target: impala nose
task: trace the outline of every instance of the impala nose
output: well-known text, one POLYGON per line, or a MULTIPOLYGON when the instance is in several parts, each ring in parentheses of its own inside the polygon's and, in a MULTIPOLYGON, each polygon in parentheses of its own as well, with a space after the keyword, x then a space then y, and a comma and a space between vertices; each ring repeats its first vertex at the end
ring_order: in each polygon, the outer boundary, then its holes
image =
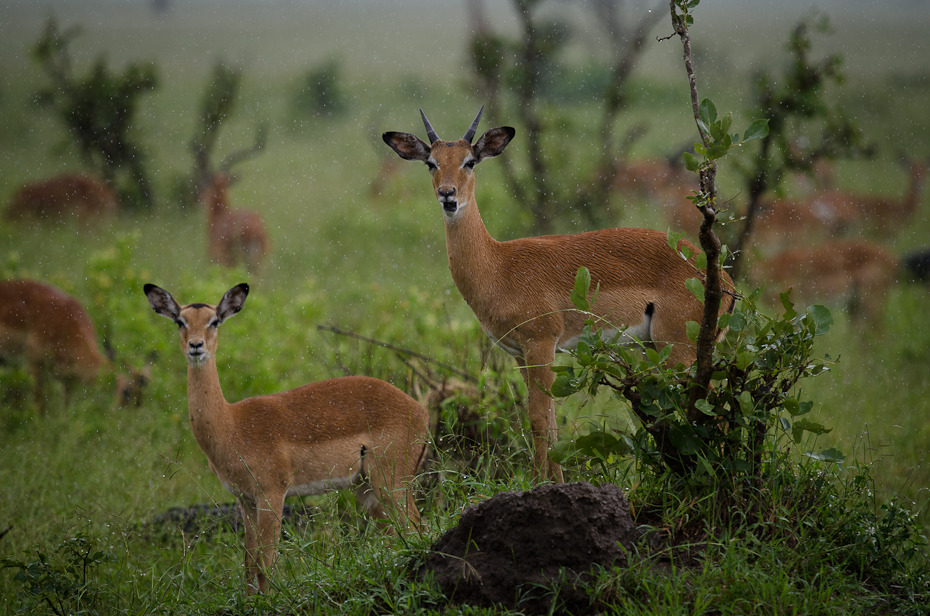
POLYGON ((188 354, 193 358, 197 358, 201 356, 205 353, 205 341, 189 341, 188 346, 188 354))
POLYGON ((457 207, 457 202, 455 198, 456 190, 453 186, 452 188, 439 188, 437 192, 439 200, 443 207, 444 211, 451 213, 456 211, 457 207))

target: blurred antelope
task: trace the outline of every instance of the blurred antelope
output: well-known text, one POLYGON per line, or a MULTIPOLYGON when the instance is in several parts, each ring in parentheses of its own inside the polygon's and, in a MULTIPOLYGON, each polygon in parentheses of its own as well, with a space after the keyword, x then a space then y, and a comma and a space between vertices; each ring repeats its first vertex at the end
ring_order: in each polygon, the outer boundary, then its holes
POLYGON ((839 236, 857 227, 865 234, 887 236, 904 226, 913 217, 921 202, 927 167, 925 161, 913 161, 909 163, 909 178, 907 187, 901 198, 879 197, 868 195, 859 195, 837 189, 817 191, 799 199, 779 199, 768 203, 760 215, 757 227, 756 239, 765 244, 787 246, 802 235, 805 239, 813 239, 839 236))
POLYGON ((795 292, 795 297, 805 301, 843 301, 853 317, 863 317, 872 321, 880 319, 890 287, 896 282, 899 271, 899 259, 876 243, 858 239, 835 239, 818 245, 790 248, 760 263, 755 269, 756 276, 767 282, 791 286, 795 292))
POLYGON ((86 221, 94 217, 117 215, 119 208, 118 199, 114 191, 100 179, 89 175, 73 174, 64 174, 44 180, 24 185, 13 196, 6 211, 6 218, 10 220, 34 219, 48 221, 75 219, 86 221))
MULTIPOLYGON (((44 412, 47 395, 46 381, 49 374, 64 382, 66 403, 79 383, 87 385, 94 383, 102 370, 109 368, 110 362, 98 347, 95 327, 88 313, 77 299, 50 285, 32 280, 8 280, 0 282, 0 356, 25 358, 36 385, 35 394, 37 407, 44 412)), ((117 375, 116 400, 117 405, 141 404, 141 389, 145 385, 146 373, 131 370, 129 375, 117 375)))
MULTIPOLYGON (((549 393, 555 377, 550 367, 556 352, 574 348, 588 315, 574 309, 570 299, 577 271, 582 265, 590 269, 592 284, 600 287, 594 311, 604 319, 602 330, 612 334, 625 329, 625 334, 660 348, 673 342, 670 363, 691 364, 696 352, 686 334, 686 322, 702 320, 703 305, 685 288, 685 280, 701 276, 699 271, 668 245, 665 233, 642 229, 607 229, 578 234, 523 238, 501 242, 492 238, 483 224, 476 202, 474 166, 485 159, 500 155, 516 133, 511 126, 489 129, 472 145, 481 111, 462 138, 456 141, 442 141, 421 112, 430 144, 409 133, 387 132, 381 137, 402 158, 425 163, 431 174, 433 187, 443 213, 451 277, 490 338, 517 359, 529 391, 529 416, 534 444, 534 466, 537 477, 562 481, 562 469, 548 458, 548 449, 558 437, 554 405, 549 393)), ((722 274, 728 290, 733 286, 727 274, 722 274)), ((721 313, 732 305, 732 300, 721 307, 721 313)))
POLYGON ((810 201, 812 209, 831 212, 846 226, 859 225, 865 233, 876 233, 886 236, 904 227, 913 217, 920 205, 926 179, 927 165, 926 161, 908 161, 908 184, 900 198, 865 195, 857 195, 837 190, 815 194, 810 201))
POLYGON ((268 240, 263 221, 259 214, 250 210, 230 208, 228 197, 229 176, 224 173, 216 173, 201 192, 200 200, 208 208, 208 255, 213 261, 227 267, 242 263, 248 270, 253 272, 257 270, 268 251, 268 240))
POLYGON ((625 195, 633 194, 654 199, 665 200, 672 196, 687 195, 689 186, 695 184, 694 176, 690 177, 682 165, 677 165, 668 159, 660 158, 632 160, 627 160, 618 165, 614 182, 613 188, 625 195))
POLYGON ((391 503, 414 526, 420 522, 410 485, 423 459, 429 434, 427 410, 393 385, 373 378, 348 376, 310 384, 281 393, 253 397, 234 403, 227 402, 221 389, 216 364, 218 326, 241 309, 250 288, 244 283, 230 289, 216 306, 198 302, 181 307, 167 291, 148 283, 143 289, 155 312, 175 322, 179 328, 181 349, 187 361, 189 418, 195 438, 207 457, 211 471, 238 500, 245 528, 245 576, 247 592, 265 592, 276 561, 275 548, 280 535, 284 498, 289 495, 308 495, 355 486, 355 498, 374 518, 387 518, 382 504, 391 503))

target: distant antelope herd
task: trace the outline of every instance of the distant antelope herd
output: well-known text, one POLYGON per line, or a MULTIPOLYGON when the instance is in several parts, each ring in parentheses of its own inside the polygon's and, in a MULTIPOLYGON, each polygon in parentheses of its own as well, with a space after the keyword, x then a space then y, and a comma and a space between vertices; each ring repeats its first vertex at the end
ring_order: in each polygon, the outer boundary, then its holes
MULTIPOLYGON (((574 310, 570 297, 578 268, 586 266, 598 291, 593 308, 602 333, 657 349, 672 345, 668 363, 691 365, 696 352, 685 331, 688 321, 701 321, 703 308, 685 283, 703 275, 694 261, 668 245, 666 233, 637 227, 497 241, 490 235, 479 213, 475 190, 476 164, 502 154, 517 132, 509 126, 491 128, 476 139, 481 110, 460 140, 442 140, 421 110, 427 141, 407 132, 383 132, 382 139, 401 159, 424 163, 431 176, 433 194, 441 208, 451 278, 492 343, 514 357, 527 386, 534 470, 537 480, 563 481, 563 471, 548 455, 559 434, 552 392, 554 354, 576 348, 588 316, 574 310)), ((420 403, 387 382, 363 376, 345 376, 229 403, 223 395, 217 367, 218 327, 243 308, 250 287, 244 282, 229 289, 217 304, 179 304, 169 292, 149 283, 142 288, 151 308, 177 325, 187 368, 188 413, 192 432, 216 477, 238 500, 245 529, 245 586, 248 593, 267 591, 275 564, 285 497, 353 487, 357 501, 386 530, 421 527, 412 489, 431 440, 428 413, 420 403)), ((885 238, 912 219, 921 203, 927 164, 913 160, 906 188, 895 199, 859 195, 819 186, 800 199, 774 199, 765 204, 755 232, 759 253, 751 273, 760 282, 793 289, 802 300, 846 301, 854 315, 873 320, 881 318, 884 300, 903 267, 917 280, 930 280, 930 252, 916 252, 901 260, 874 240, 847 236, 854 229, 868 229, 870 237, 885 238)), ((92 317, 76 298, 35 279, 0 281, 0 358, 22 358, 34 380, 37 408, 44 410, 51 378, 63 382, 66 404, 78 386, 93 386, 101 373, 111 371, 112 360, 100 351, 92 317)), ((216 264, 258 272, 271 250, 264 222, 258 211, 231 207, 229 192, 232 176, 215 172, 198 189, 206 225, 206 254, 216 264)), ((118 197, 105 182, 89 174, 66 174, 21 187, 11 198, 5 217, 8 221, 90 221, 118 213, 118 197)), ((615 190, 666 203, 669 224, 696 234, 697 216, 683 171, 667 160, 626 161, 617 169, 615 190)), ((147 375, 130 369, 130 377, 117 377, 117 400, 141 403, 140 388, 147 375)), ((724 272, 722 313, 733 309, 737 298, 734 282, 724 272)), ((677 248, 697 249, 685 240, 677 248)))

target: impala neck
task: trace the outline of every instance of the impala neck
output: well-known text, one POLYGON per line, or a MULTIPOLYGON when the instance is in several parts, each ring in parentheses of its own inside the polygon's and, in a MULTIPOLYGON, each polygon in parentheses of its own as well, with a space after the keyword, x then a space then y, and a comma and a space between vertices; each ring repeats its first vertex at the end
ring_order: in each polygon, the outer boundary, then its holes
POLYGON ((211 357, 208 361, 198 366, 188 364, 188 396, 189 416, 193 432, 198 443, 211 460, 217 437, 224 429, 227 417, 225 411, 228 404, 224 397, 218 376, 215 357, 211 357))
POLYGON ((466 301, 470 301, 481 289, 486 288, 488 283, 494 280, 493 273, 500 245, 488 232, 482 220, 474 195, 470 198, 462 215, 453 221, 445 220, 445 227, 449 265, 453 280, 466 301))
POLYGON ((210 213, 213 218, 219 217, 228 212, 229 208, 226 201, 227 199, 225 189, 218 187, 214 187, 209 194, 209 209, 210 213))

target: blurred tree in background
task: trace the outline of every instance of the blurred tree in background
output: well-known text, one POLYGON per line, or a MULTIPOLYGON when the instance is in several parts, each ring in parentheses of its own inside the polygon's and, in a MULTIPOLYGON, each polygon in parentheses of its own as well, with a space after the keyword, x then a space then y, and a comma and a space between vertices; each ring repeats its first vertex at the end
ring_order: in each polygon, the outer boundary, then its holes
POLYGON ((188 205, 195 203, 201 191, 217 173, 230 174, 233 166, 258 154, 264 149, 267 139, 267 128, 265 124, 259 124, 252 144, 248 147, 236 150, 218 162, 216 151, 220 130, 234 112, 242 80, 242 70, 222 62, 217 62, 199 104, 197 128, 189 146, 194 159, 194 166, 192 174, 182 188, 181 202, 188 205))
POLYGON ((545 0, 511 0, 519 22, 519 33, 512 38, 491 31, 479 0, 472 0, 469 4, 474 33, 469 52, 476 89, 487 104, 489 118, 498 125, 503 117, 515 117, 527 143, 527 164, 521 173, 509 158, 502 159, 508 188, 531 213, 535 232, 543 233, 552 231, 561 211, 573 208, 591 224, 612 226, 606 204, 619 163, 624 157, 624 151, 640 129, 635 127, 623 140, 616 136, 616 119, 625 106, 624 88, 638 61, 649 33, 665 14, 660 3, 652 10, 627 9, 625 0, 597 0, 584 4, 611 43, 609 65, 593 62, 582 70, 562 68, 561 59, 572 36, 565 22, 540 17, 545 0), (603 114, 597 134, 599 141, 590 145, 597 157, 583 166, 562 147, 553 147, 563 142, 564 120, 550 108, 566 97, 580 94, 602 101, 603 114))
POLYGON ((151 63, 130 63, 121 74, 111 71, 103 57, 99 57, 85 75, 76 75, 69 46, 80 30, 74 27, 62 32, 54 18, 49 18, 39 40, 33 47, 32 54, 52 83, 37 94, 38 104, 52 109, 65 125, 78 146, 85 161, 102 175, 107 182, 117 190, 123 203, 130 206, 151 206, 154 201, 142 147, 132 134, 133 122, 141 96, 155 89, 158 84, 156 69, 151 63))

